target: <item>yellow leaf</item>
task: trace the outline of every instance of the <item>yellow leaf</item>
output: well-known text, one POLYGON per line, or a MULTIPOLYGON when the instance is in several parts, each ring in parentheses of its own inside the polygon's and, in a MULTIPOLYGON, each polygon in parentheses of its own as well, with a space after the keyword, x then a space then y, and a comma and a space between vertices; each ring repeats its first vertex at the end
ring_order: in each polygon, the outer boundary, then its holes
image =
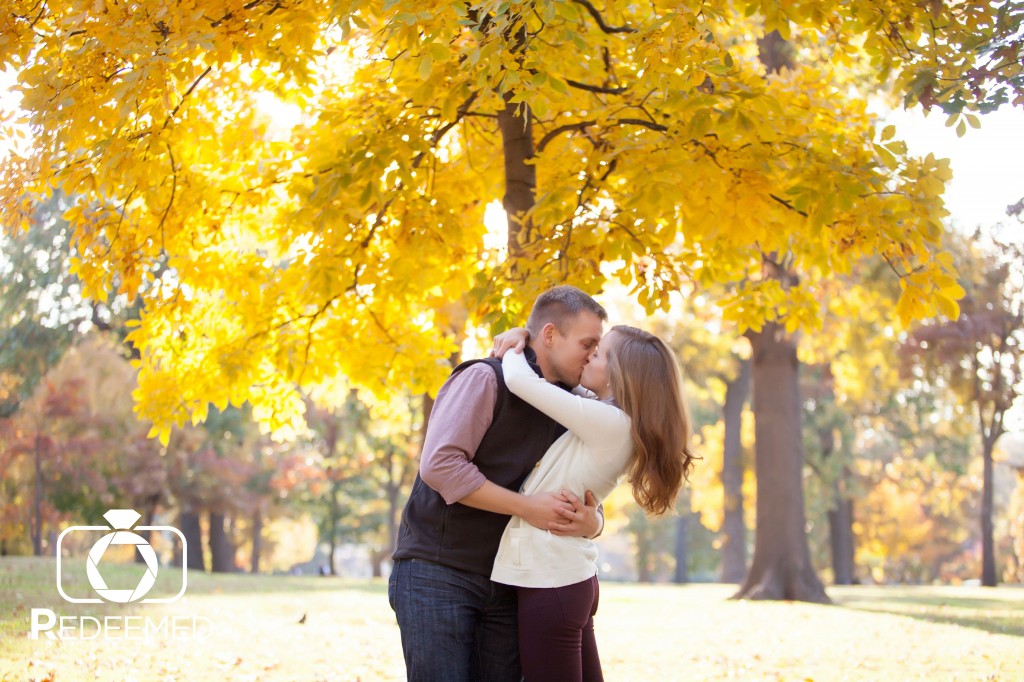
POLYGON ((958 319, 960 314, 959 306, 957 302, 943 295, 939 294, 935 297, 936 302, 941 313, 950 320, 954 321, 958 319))
POLYGON ((963 299, 966 295, 966 291, 959 284, 954 282, 952 285, 939 288, 942 295, 952 300, 957 301, 963 299))
POLYGON ((421 79, 425 80, 428 79, 431 74, 433 66, 433 58, 430 53, 426 53, 421 56, 419 64, 418 73, 421 79))

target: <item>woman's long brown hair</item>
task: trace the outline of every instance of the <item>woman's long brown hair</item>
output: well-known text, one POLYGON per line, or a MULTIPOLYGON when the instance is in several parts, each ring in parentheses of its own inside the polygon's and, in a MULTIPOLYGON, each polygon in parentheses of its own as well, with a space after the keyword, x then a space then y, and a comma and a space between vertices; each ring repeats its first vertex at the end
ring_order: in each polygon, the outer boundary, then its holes
POLYGON ((616 326, 608 333, 616 336, 607 354, 609 378, 614 398, 631 420, 631 429, 635 452, 629 472, 634 498, 645 511, 654 515, 660 515, 673 508, 679 492, 693 466, 694 454, 690 448, 691 428, 688 409, 683 393, 681 372, 674 354, 657 336, 631 326, 616 326))

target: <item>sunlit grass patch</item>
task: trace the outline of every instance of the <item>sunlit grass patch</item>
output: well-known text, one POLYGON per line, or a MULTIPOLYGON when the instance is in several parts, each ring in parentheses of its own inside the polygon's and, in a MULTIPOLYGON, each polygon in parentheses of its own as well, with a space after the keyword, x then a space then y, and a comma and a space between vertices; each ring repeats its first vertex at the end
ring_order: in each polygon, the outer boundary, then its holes
MULTIPOLYGON (((0 564, 0 681, 155 680, 300 680, 404 680, 399 633, 387 601, 385 582, 312 576, 210 575, 190 572, 187 596, 174 604, 76 605, 63 603, 55 589, 53 559, 2 558, 0 564), (163 618, 204 618, 211 626, 201 639, 156 637, 133 641, 116 638, 58 642, 28 639, 30 610, 43 606, 63 615, 136 616, 157 621, 163 618)), ((687 680, 835 680, 941 680, 1005 682, 1024 679, 1024 588, 873 587, 829 588, 835 606, 779 602, 730 602, 733 585, 641 585, 604 583, 596 627, 606 678, 611 681, 687 680)))

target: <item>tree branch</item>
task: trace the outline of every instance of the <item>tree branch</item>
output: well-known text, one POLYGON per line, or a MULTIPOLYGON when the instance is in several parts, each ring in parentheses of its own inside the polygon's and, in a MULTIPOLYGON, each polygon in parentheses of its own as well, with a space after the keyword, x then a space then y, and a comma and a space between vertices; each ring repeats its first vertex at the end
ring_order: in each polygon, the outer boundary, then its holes
POLYGON ((637 29, 627 26, 614 27, 606 24, 599 11, 587 0, 572 0, 577 4, 583 6, 594 19, 602 31, 609 34, 618 33, 635 33, 637 29))
POLYGON ((392 345, 396 347, 400 345, 396 339, 391 334, 385 325, 383 325, 381 321, 370 307, 365 298, 357 292, 356 295, 363 304, 366 311, 379 330, 392 345))
POLYGON ((161 234, 161 249, 164 249, 164 234, 163 230, 164 224, 171 208, 176 194, 177 174, 177 169, 172 150, 168 142, 167 147, 172 173, 172 184, 170 197, 164 211, 159 223, 158 228, 161 234))
POLYGON ((617 95, 625 93, 628 89, 627 87, 610 87, 591 85, 568 79, 565 80, 566 84, 577 89, 596 93, 617 95))
MULTIPOLYGON (((465 115, 468 108, 479 94, 474 91, 458 109, 455 118, 450 122, 436 129, 431 136, 431 144, 434 148, 440 141, 465 115)), ((394 200, 394 194, 381 208, 377 213, 374 223, 366 237, 359 245, 364 249, 368 247, 376 232, 383 223, 386 214, 394 200)), ((417 169, 428 153, 424 151, 420 153, 413 159, 412 168, 417 169)), ((393 191, 395 195, 404 186, 400 179, 393 191)))
POLYGON ((668 132, 669 128, 664 125, 656 123, 652 121, 642 119, 626 118, 622 118, 613 122, 613 125, 636 125, 660 132, 668 132))
MULTIPOLYGON (((719 161, 715 152, 710 149, 706 144, 698 140, 690 140, 690 143, 702 148, 707 156, 712 159, 713 163, 722 170, 726 170, 719 161)), ((774 199, 779 200, 778 198, 773 196, 774 199)), ((787 207, 792 208, 788 204, 787 207)))
POLYGON ((537 153, 543 151, 547 144, 559 135, 566 132, 575 131, 584 131, 587 127, 596 123, 596 121, 590 120, 569 124, 564 124, 553 129, 546 134, 537 145, 537 153))
POLYGON ((187 98, 196 88, 206 75, 210 73, 212 69, 212 66, 208 66, 191 85, 182 96, 178 104, 168 116, 163 124, 163 128, 166 128, 170 122, 176 115, 187 98))
POLYGON ((792 204, 786 200, 778 196, 773 193, 769 193, 770 198, 771 198, 782 205, 788 209, 793 211, 805 217, 809 216, 805 211, 797 210, 792 204))
MULTIPOLYGON (((595 120, 589 120, 570 124, 566 124, 553 129, 546 134, 537 145, 537 153, 541 152, 546 146, 549 143, 560 134, 575 130, 583 132, 589 126, 597 125, 595 120)), ((609 122, 608 127, 627 125, 634 125, 661 132, 666 132, 670 129, 666 126, 642 119, 628 118, 624 118, 609 122)))

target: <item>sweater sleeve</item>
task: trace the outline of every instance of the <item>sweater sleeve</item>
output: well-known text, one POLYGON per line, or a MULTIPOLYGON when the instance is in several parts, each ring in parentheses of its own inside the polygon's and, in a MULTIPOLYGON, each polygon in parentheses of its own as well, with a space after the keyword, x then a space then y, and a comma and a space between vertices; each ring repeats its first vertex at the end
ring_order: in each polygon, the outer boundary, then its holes
POLYGON ((620 439, 629 434, 629 421, 624 412, 615 406, 568 392, 539 377, 529 366, 523 354, 508 350, 503 357, 502 368, 506 385, 511 392, 567 428, 591 448, 598 449, 618 446, 620 439))
POLYGON ((441 495, 447 504, 452 504, 479 488, 487 479, 472 461, 479 445, 490 425, 497 396, 497 381, 494 371, 485 364, 479 363, 468 368, 448 380, 438 393, 429 421, 420 461, 419 472, 423 481, 441 495))

